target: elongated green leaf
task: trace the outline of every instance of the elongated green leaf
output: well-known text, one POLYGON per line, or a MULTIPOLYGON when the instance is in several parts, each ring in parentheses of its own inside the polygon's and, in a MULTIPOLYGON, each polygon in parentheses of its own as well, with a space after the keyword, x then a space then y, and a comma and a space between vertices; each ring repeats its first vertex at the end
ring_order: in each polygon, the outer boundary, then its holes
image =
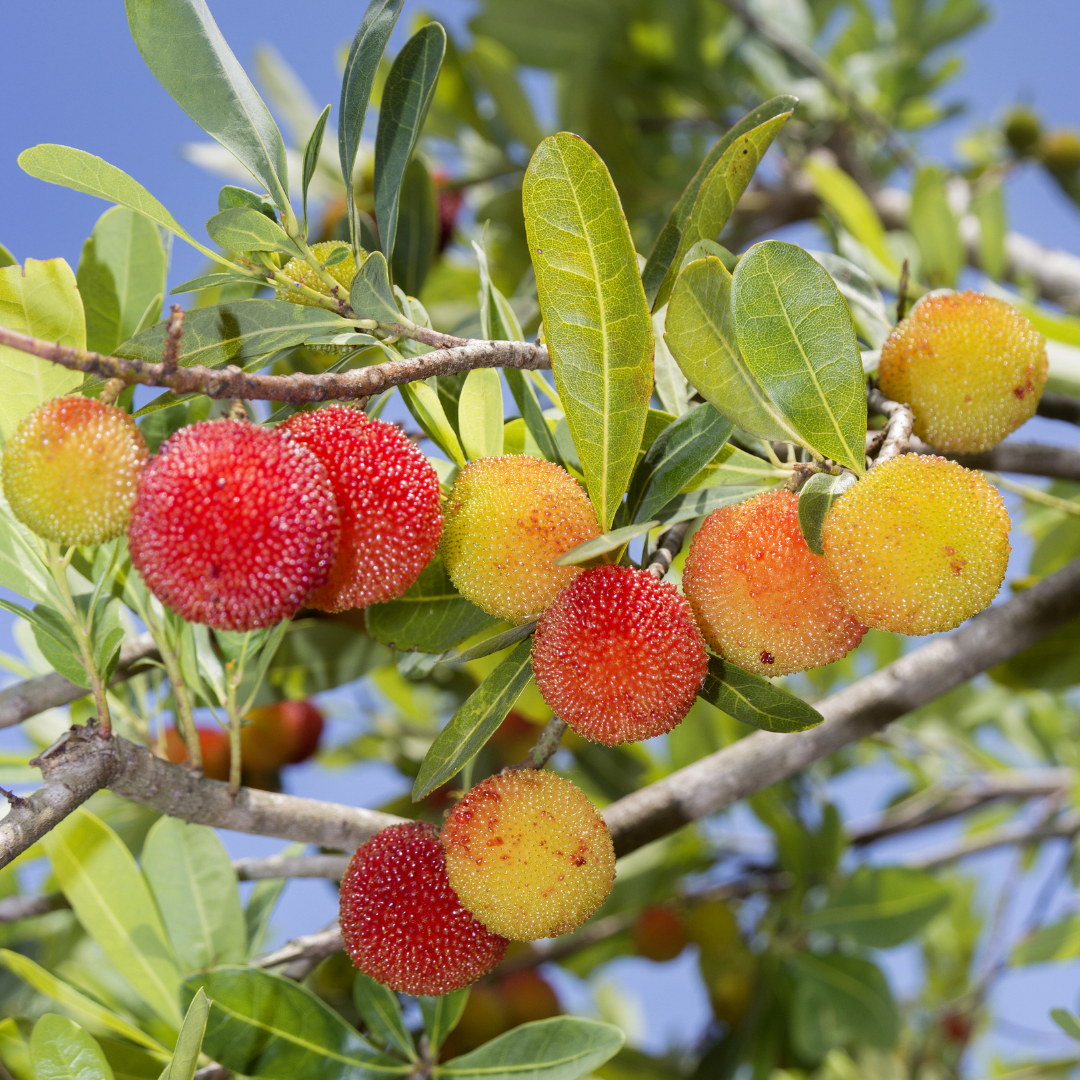
POLYGON ((836 500, 857 481, 852 474, 844 472, 839 475, 817 474, 811 477, 800 491, 798 505, 798 518, 800 529, 810 551, 819 556, 824 555, 821 538, 824 518, 836 500))
POLYGON ((700 490, 678 495, 657 513, 657 520, 664 525, 670 525, 703 517, 722 507, 737 504, 770 488, 759 486, 735 486, 700 490))
POLYGON ((437 1067, 434 1074, 454 1078, 483 1077, 487 1080, 508 1080, 515 1078, 534 1080, 575 1080, 588 1074, 616 1054, 624 1042, 623 1033, 613 1025, 576 1017, 557 1017, 520 1025, 477 1049, 437 1067))
POLYGON ((827 270, 841 294, 847 302, 856 329, 874 349, 879 349, 893 329, 882 295, 872 278, 856 265, 838 255, 823 251, 810 251, 809 254, 827 270))
POLYGON ((43 1016, 35 1024, 30 1042, 30 1054, 35 1080, 114 1080, 113 1072, 96 1040, 76 1023, 65 1017, 50 1013, 43 1016))
POLYGON ((416 583, 400 598, 384 603, 370 605, 366 610, 367 631, 376 639, 401 651, 413 650, 438 654, 496 624, 498 620, 488 615, 461 596, 452 585, 441 558, 438 554, 422 572, 416 583))
POLYGON ((272 116, 220 32, 204 0, 125 0, 130 32, 147 66, 180 107, 205 131, 227 149, 261 182, 280 210, 289 210, 286 154, 283 140, 272 116))
POLYGON ((53 608, 45 605, 35 605, 34 609, 29 610, 22 606, 0 598, 0 608, 25 620, 30 624, 36 642, 46 660, 62 675, 78 685, 89 688, 89 681, 80 659, 81 654, 73 632, 61 614, 53 608))
MULTIPOLYGON (((227 304, 195 308, 186 313, 179 362, 181 366, 204 366, 214 368, 232 364, 242 367, 251 360, 303 343, 309 338, 323 333, 348 332, 352 325, 328 310, 269 299, 250 299, 227 304)), ((169 322, 164 320, 123 344, 115 353, 124 358, 159 363, 169 322)))
POLYGON ((357 1009, 371 1033, 382 1039, 387 1046, 412 1061, 417 1060, 417 1054, 411 1033, 406 1026, 396 994, 358 970, 353 981, 353 999, 357 1009))
POLYGON ((554 561, 556 565, 563 566, 581 565, 624 547, 629 541, 654 529, 659 523, 656 519, 643 522, 638 522, 616 529, 584 542, 558 556, 554 561))
POLYGON ((372 319, 384 324, 405 323, 409 321, 398 311, 389 282, 386 260, 381 252, 372 252, 365 260, 353 279, 350 288, 350 305, 361 319, 372 319))
POLYGON ((202 1050, 218 1063, 244 1076, 281 1080, 371 1080, 409 1073, 411 1066, 375 1051, 349 1024, 308 990, 283 977, 250 968, 227 967, 188 978, 181 989, 184 998, 191 1001, 200 987, 212 1002, 202 1050))
POLYGON ((360 248, 360 232, 353 195, 353 171, 373 85, 382 57, 401 10, 403 0, 371 0, 351 44, 343 77, 338 120, 339 157, 346 190, 346 202, 350 216, 349 224, 354 251, 360 248))
POLYGON ((431 22, 423 26, 402 48, 391 67, 382 94, 375 148, 374 177, 374 196, 376 216, 383 253, 389 260, 393 256, 397 232, 400 191, 405 172, 428 112, 446 47, 446 32, 438 22, 431 22))
MULTIPOLYGON (((109 355, 121 343, 136 333, 143 315, 156 296, 165 292, 167 259, 158 230, 148 218, 126 207, 113 207, 105 212, 95 225, 92 236, 84 243, 77 273, 78 287, 86 317, 86 349, 109 355)), ((155 322, 160 315, 160 305, 150 322, 155 322)))
POLYGON ((690 392, 686 378, 672 354, 664 338, 664 330, 668 307, 664 305, 653 314, 655 390, 664 409, 676 416, 680 416, 688 410, 690 392))
POLYGON ((197 1069, 204 1034, 209 1012, 209 1003, 204 991, 200 988, 193 997, 186 1013, 171 1060, 160 1080, 192 1080, 197 1069))
POLYGON ((793 428, 812 449, 860 474, 865 471, 864 452, 866 425, 865 383, 860 355, 846 305, 825 269, 801 248, 778 241, 766 241, 753 247, 740 261, 732 278, 732 308, 738 343, 748 367, 793 428))
POLYGON ((258 210, 245 206, 228 208, 216 214, 206 222, 207 234, 223 249, 231 251, 281 251, 292 257, 300 256, 300 251, 280 226, 258 210))
POLYGON ((995 280, 1001 280, 1006 274, 1008 262, 1006 249, 1007 221, 1004 197, 1004 185, 999 182, 977 191, 972 200, 972 211, 979 223, 979 264, 984 273, 995 280))
POLYGON ((741 722, 760 729, 781 733, 793 733, 817 726, 824 720, 823 716, 805 702, 761 677, 746 671, 729 662, 710 655, 708 672, 699 696, 741 722))
POLYGON ((633 475, 628 496, 628 515, 634 523, 655 518, 656 512, 668 504, 717 454, 726 442, 734 427, 732 421, 722 416, 709 403, 694 408, 677 419, 656 438, 633 475))
POLYGON ((419 801, 457 774, 482 748, 517 700, 532 675, 531 639, 520 642, 477 688, 450 720, 428 750, 415 781, 412 796, 414 802, 419 801))
MULTIPOLYGON (((657 296, 673 264, 677 270, 679 265, 675 257, 681 246, 682 235, 705 179, 737 139, 780 115, 791 112, 797 103, 797 98, 785 95, 769 99, 738 122, 711 148, 671 212, 653 247, 642 274, 642 278, 647 301, 652 310, 658 309, 663 303, 656 303, 657 296)), ((708 238, 715 241, 716 235, 708 238)))
POLYGON ((808 924, 815 929, 848 937, 860 945, 878 948, 891 948, 908 940, 920 931, 950 901, 947 889, 926 872, 902 867, 864 867, 859 868, 828 900, 826 904, 808 915, 808 924))
POLYGON ((716 456, 681 490, 685 493, 707 489, 755 484, 769 486, 791 477, 789 472, 776 468, 769 462, 729 444, 722 447, 716 456))
POLYGON ((20 1030, 14 1018, 9 1017, 0 1022, 0 1061, 15 1080, 35 1080, 30 1057, 29 1043, 20 1030))
POLYGON ((128 848, 108 825, 81 806, 45 836, 44 844, 58 882, 83 927, 151 1008, 176 1029, 182 1022, 177 1003, 180 974, 155 902, 128 848))
POLYGON ((142 868, 162 915, 181 969, 188 972, 231 963, 242 963, 246 957, 246 933, 235 873, 228 855, 212 829, 164 816, 151 828, 142 850, 142 868))
POLYGON ((705 177, 683 229, 678 248, 653 302, 655 309, 668 301, 684 257, 694 244, 703 240, 716 241, 762 158, 777 134, 791 116, 791 111, 785 111, 740 136, 731 144, 705 177))
POLYGON ((477 368, 468 373, 461 391, 458 409, 458 424, 465 453, 470 460, 501 455, 503 451, 503 414, 502 383, 498 370, 491 368, 477 368))
POLYGON ((508 648, 532 634, 535 630, 538 620, 534 618, 522 624, 485 639, 473 646, 459 653, 455 653, 446 657, 446 662, 461 664, 490 655, 508 648))
POLYGON ((439 227, 435 187, 427 167, 419 156, 414 155, 408 164, 400 187, 398 224, 391 263, 394 283, 410 296, 419 296, 435 258, 439 227))
POLYGON ((1050 1010, 1051 1017, 1060 1028, 1067 1034, 1074 1039, 1080 1041, 1080 1020, 1070 1014, 1065 1010, 1058 1008, 1050 1010))
POLYGON ((523 186, 524 217, 553 372, 588 490, 602 528, 610 527, 633 470, 652 391, 652 322, 636 267, 636 255, 619 199, 605 165, 592 148, 574 134, 562 133, 544 139, 532 157, 523 186))
POLYGON ((1016 966, 1073 959, 1080 955, 1080 918, 1070 916, 1060 921, 1041 927, 1031 936, 1022 941, 1013 951, 1010 962, 1016 966))
POLYGON ((170 295, 174 295, 237 284, 249 284, 252 279, 229 273, 221 272, 200 276, 180 284, 170 290, 170 295))
MULTIPOLYGON (((85 348, 86 334, 83 310, 74 275, 63 258, 41 261, 27 258, 25 268, 14 265, 0 269, 0 326, 42 339, 77 348, 85 348)), ((0 345, 0 380, 4 384, 0 398, 0 444, 9 438, 22 418, 44 401, 66 393, 82 383, 84 376, 16 349, 0 345)))
POLYGON ((97 1027, 112 1031, 119 1035, 153 1051, 167 1056, 167 1051, 158 1041, 48 971, 26 956, 7 949, 0 949, 0 963, 39 992, 56 1001, 81 1019, 97 1027))
POLYGON ((518 139, 531 154, 541 140, 542 134, 536 121, 528 95, 520 83, 516 73, 518 65, 515 56, 503 45, 489 37, 475 36, 468 58, 475 67, 485 87, 491 95, 498 111, 498 116, 513 138, 518 139))
POLYGON ((0 242, 0 268, 16 264, 17 260, 7 248, 0 242))
POLYGON ((308 228, 308 220, 307 203, 309 186, 317 168, 322 148, 326 124, 330 113, 331 106, 327 105, 317 120, 305 149, 302 178, 302 196, 303 236, 307 238, 308 228))
POLYGON ((457 436, 446 415, 437 392, 426 382, 419 381, 400 385, 400 390, 407 407, 429 438, 453 461, 461 468, 466 464, 466 457, 457 436))
POLYGON ((679 276, 667 308, 665 339, 681 369, 689 381, 714 408, 748 433, 759 438, 802 443, 801 439, 786 420, 748 367, 737 343, 731 309, 731 276, 719 258, 709 257, 686 265, 679 276))
POLYGON ((438 997, 421 996, 417 999, 421 1010, 425 1031, 432 1046, 437 1049, 441 1047, 460 1020, 469 996, 470 988, 464 988, 438 997))
POLYGON ((946 189, 947 174, 937 167, 927 166, 920 170, 916 177, 912 195, 910 230, 919 246, 921 258, 921 276, 932 288, 953 287, 959 272, 966 260, 966 254, 956 218, 949 205, 946 189))

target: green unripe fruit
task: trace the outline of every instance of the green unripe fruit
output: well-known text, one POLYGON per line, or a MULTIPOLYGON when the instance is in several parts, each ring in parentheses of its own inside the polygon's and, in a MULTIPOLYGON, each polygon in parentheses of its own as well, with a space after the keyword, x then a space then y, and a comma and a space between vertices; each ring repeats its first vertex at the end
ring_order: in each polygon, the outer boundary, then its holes
POLYGON ((101 544, 118 536, 125 531, 133 510, 138 479, 149 457, 144 438, 130 415, 118 407, 89 398, 71 396, 50 399, 23 419, 5 449, 3 459, 3 491, 15 517, 41 537, 65 545, 101 544))
POLYGON ((1006 117, 1004 125, 1004 135, 1017 156, 1023 156, 1030 152, 1041 136, 1041 125, 1038 115, 1025 106, 1016 106, 1006 117))
POLYGON ((1080 169, 1080 134, 1074 129, 1062 129, 1048 134, 1042 146, 1041 159, 1043 163, 1051 172, 1061 175, 1073 175, 1080 169))
MULTIPOLYGON (((313 244, 310 250, 320 264, 325 264, 334 251, 343 249, 348 252, 344 259, 326 267, 326 273, 342 286, 341 298, 347 298, 350 285, 358 267, 355 261, 349 244, 342 241, 327 241, 313 244)), ((299 258, 293 258, 283 267, 282 272, 286 277, 320 293, 327 293, 328 287, 323 280, 307 262, 299 258)), ((278 287, 275 297, 306 306, 318 306, 314 299, 294 290, 278 287)), ((365 260, 366 255, 361 258, 361 266, 365 260)))

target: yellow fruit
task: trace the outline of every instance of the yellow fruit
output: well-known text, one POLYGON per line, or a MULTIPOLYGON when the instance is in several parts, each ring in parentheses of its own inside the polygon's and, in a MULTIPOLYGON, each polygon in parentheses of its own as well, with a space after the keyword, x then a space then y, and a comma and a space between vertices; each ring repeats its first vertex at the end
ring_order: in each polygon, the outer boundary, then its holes
POLYGON ((464 907, 491 931, 513 940, 533 940, 567 933, 584 923, 608 895, 614 882, 615 858, 611 836, 597 809, 573 783, 545 770, 515 770, 495 775, 474 787, 457 803, 442 832, 450 883, 464 907))
POLYGON ((517 624, 541 613, 580 572, 582 568, 555 566, 555 557, 600 534, 595 514, 582 487, 564 469, 543 459, 522 455, 508 455, 471 462, 457 475, 445 513, 441 552, 450 578, 461 594, 490 614, 517 624))
MULTIPOLYGON (((293 258, 287 262, 281 271, 285 276, 320 293, 327 293, 327 285, 307 262, 299 258, 293 258)), ((349 287, 357 269, 357 265, 351 252, 340 262, 326 268, 326 272, 343 287, 340 296, 347 300, 349 287)), ((324 241, 311 246, 312 253, 320 264, 325 263, 332 252, 338 249, 350 250, 350 245, 342 241, 324 241)), ((276 298, 290 301, 305 306, 317 306, 316 301, 299 292, 279 287, 276 292, 276 298)))
POLYGON ((1044 165, 1054 173, 1066 175, 1075 174, 1080 167, 1080 133, 1072 129, 1062 129, 1048 134, 1043 142, 1041 156, 1044 165))
POLYGON ((761 493, 745 502, 713 511, 693 540, 685 562, 683 588, 707 644, 720 656, 751 672, 773 676, 789 674, 837 660, 858 645, 866 629, 842 604, 826 573, 824 559, 808 550, 797 520, 798 497, 789 491, 761 493))
POLYGON ((698 946, 703 957, 718 958, 726 955, 733 950, 743 946, 734 911, 727 905, 718 901, 708 901, 691 905, 684 918, 687 939, 698 946))
POLYGON ((867 625, 896 633, 923 635, 952 629, 987 606, 999 590, 1008 562, 1010 521, 1001 496, 984 476, 938 456, 905 455, 876 467, 838 499, 824 520, 822 540, 828 574, 845 606, 867 625))
POLYGON ((149 457, 144 438, 129 414, 117 407, 89 398, 72 396, 49 399, 22 420, 3 452, 3 489, 14 516, 38 535, 64 545, 100 544, 124 533, 132 514, 138 479, 149 457))
POLYGON ((1048 367, 1045 340, 1025 316, 1004 301, 975 292, 930 295, 915 306, 910 316, 893 331, 882 348, 878 374, 880 388, 887 398, 910 405, 915 415, 914 433, 939 451, 951 453, 976 453, 994 446, 1033 415, 1047 378, 1048 367))

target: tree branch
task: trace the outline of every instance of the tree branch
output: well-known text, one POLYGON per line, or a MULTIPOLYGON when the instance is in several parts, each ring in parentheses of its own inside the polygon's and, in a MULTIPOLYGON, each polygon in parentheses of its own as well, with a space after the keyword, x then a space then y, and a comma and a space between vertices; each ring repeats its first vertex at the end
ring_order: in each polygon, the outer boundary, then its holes
POLYGON ((883 415, 887 418, 880 449, 873 460, 872 466, 878 466, 907 452, 912 434, 914 415, 910 406, 890 400, 875 386, 869 386, 867 392, 867 402, 869 411, 873 414, 883 415))
MULTIPOLYGON (((1080 450, 1039 444, 1006 442, 980 453, 963 455, 945 453, 940 455, 957 461, 966 467, 1004 473, 1012 473, 1043 476, 1080 482, 1080 450)), ((936 454, 940 453, 914 436, 909 441, 909 451, 921 454, 936 454)))
MULTIPOLYGON (((1037 414, 1043 417, 1062 421, 1080 426, 1080 400, 1061 393, 1044 393, 1040 398, 1037 408, 1037 414)), ((1080 281, 1077 282, 1078 298, 1080 300, 1080 281)))
POLYGON ((1050 839, 1072 839, 1080 833, 1080 811, 1074 810, 1035 825, 1014 825, 977 834, 936 852, 909 860, 907 864, 914 868, 927 870, 935 869, 969 856, 1002 847, 1014 845, 1026 846, 1050 839))
POLYGON ((336 921, 327 928, 319 932, 294 939, 281 948, 251 960, 252 966, 266 968, 308 960, 318 961, 345 948, 338 923, 336 921))
POLYGON ((323 878, 340 882, 346 870, 350 857, 346 855, 319 854, 294 856, 273 856, 262 858, 245 858, 232 861, 239 880, 255 880, 293 878, 323 878))
POLYGON ((471 341, 457 347, 436 349, 417 357, 391 361, 351 371, 280 376, 245 372, 234 365, 219 370, 199 366, 171 368, 163 364, 113 357, 44 341, 0 326, 0 343, 68 368, 108 378, 122 378, 128 383, 164 387, 179 393, 201 393, 213 398, 238 398, 276 401, 297 404, 329 400, 352 400, 376 394, 395 386, 433 376, 454 374, 476 368, 505 367, 524 369, 545 369, 551 366, 546 346, 525 342, 493 341, 471 341))

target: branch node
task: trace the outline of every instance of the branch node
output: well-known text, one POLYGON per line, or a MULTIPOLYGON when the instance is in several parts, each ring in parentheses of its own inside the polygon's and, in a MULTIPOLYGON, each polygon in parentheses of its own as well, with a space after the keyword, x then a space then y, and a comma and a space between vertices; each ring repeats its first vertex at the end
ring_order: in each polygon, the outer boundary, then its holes
POLYGON ((162 355, 162 369, 164 373, 169 374, 176 371, 179 360, 184 318, 184 312, 179 304, 173 304, 167 329, 165 342, 162 355))

